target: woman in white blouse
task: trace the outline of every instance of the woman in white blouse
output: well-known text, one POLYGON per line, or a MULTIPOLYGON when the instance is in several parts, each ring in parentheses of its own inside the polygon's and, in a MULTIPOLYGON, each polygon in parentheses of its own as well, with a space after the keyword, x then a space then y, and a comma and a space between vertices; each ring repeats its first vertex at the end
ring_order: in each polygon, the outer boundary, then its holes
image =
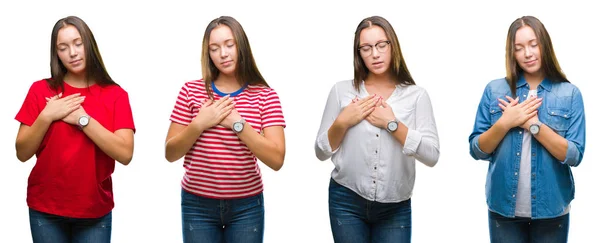
POLYGON ((330 91, 315 144, 316 155, 321 161, 331 157, 335 166, 329 188, 329 207, 331 228, 335 242, 411 242, 411 198, 415 175, 415 158, 430 167, 435 165, 439 157, 439 144, 436 126, 429 96, 423 88, 416 86, 403 59, 398 39, 390 23, 382 17, 376 16, 363 19, 356 29, 354 44, 354 79, 336 83, 330 91))

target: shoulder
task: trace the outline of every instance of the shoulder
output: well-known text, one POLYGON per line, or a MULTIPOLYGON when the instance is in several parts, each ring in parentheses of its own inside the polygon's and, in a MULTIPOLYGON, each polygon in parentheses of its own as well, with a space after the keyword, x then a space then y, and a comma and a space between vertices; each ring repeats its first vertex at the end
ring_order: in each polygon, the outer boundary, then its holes
POLYGON ((50 91, 51 89, 47 80, 46 79, 42 79, 32 83, 31 87, 30 85, 30 90, 35 92, 39 92, 50 91))
POLYGON ((499 78, 501 79, 496 79, 489 82, 486 87, 486 90, 497 91, 501 90, 503 91, 507 89, 510 89, 510 87, 506 78, 499 78))
POLYGON ((577 86, 569 82, 556 82, 552 84, 552 92, 556 93, 556 94, 561 96, 574 95, 580 95, 580 91, 577 86))
POLYGON ((255 95, 263 97, 276 96, 278 96, 276 91, 273 88, 262 85, 248 85, 247 88, 247 93, 254 96, 255 95))
POLYGON ((332 87, 338 90, 355 90, 355 88, 353 82, 354 80, 350 79, 352 80, 345 80, 336 82, 332 87))

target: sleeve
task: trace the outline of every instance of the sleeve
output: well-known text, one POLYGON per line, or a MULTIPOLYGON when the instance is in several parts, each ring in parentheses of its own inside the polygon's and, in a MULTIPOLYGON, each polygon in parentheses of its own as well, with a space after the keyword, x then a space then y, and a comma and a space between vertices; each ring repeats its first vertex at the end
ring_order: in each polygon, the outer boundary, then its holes
POLYGON ((481 150, 479 144, 479 139, 480 135, 488 130, 492 125, 491 119, 491 115, 489 111, 489 104, 491 89, 489 85, 488 85, 485 90, 480 101, 476 115, 474 127, 472 132, 469 137, 470 149, 470 154, 474 159, 479 160, 491 160, 491 155, 481 150))
POLYGON ((281 126, 285 128, 286 126, 279 97, 277 93, 272 89, 270 89, 266 96, 263 103, 261 107, 261 130, 268 127, 273 126, 281 126))
POLYGON ((115 104, 114 126, 114 130, 125 129, 132 129, 135 133, 135 127, 133 118, 132 111, 127 92, 125 92, 117 98, 115 104))
POLYGON ((181 89, 179 93, 170 118, 171 121, 182 125, 186 125, 186 126, 190 124, 193 118, 193 114, 190 108, 189 103, 189 91, 187 85, 188 84, 184 84, 181 89))
POLYGON ((38 99, 35 93, 35 87, 36 86, 32 85, 29 90, 25 99, 20 109, 15 118, 19 122, 28 126, 32 126, 35 121, 42 110, 38 105, 38 99))
POLYGON ((425 165, 432 167, 436 164, 439 158, 439 140, 434 116, 432 106, 429 95, 426 91, 424 91, 418 98, 416 104, 416 124, 415 129, 409 129, 408 132, 403 149, 403 153, 409 156, 413 156, 425 165))
POLYGON ((319 160, 323 161, 329 159, 332 155, 338 151, 339 147, 333 152, 328 137, 328 131, 331 126, 341 111, 341 108, 339 98, 335 84, 331 89, 326 104, 321 121, 320 127, 317 136, 315 143, 315 150, 316 156, 319 160))
POLYGON ((585 121, 585 115, 583 101, 582 96, 579 90, 576 87, 573 92, 572 111, 572 115, 570 120, 569 118, 569 126, 565 135, 565 139, 567 140, 568 144, 567 153, 564 161, 560 162, 572 166, 577 166, 581 163, 583 156, 585 148, 585 138, 586 134, 585 121))

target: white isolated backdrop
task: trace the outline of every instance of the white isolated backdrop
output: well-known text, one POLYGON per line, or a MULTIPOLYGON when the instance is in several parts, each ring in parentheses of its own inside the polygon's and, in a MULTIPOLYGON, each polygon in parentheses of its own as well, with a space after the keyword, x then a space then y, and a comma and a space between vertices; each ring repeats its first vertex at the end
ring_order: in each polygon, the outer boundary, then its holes
POLYGON ((32 82, 49 76, 49 47, 51 28, 57 20, 68 15, 77 15, 87 22, 94 34, 109 73, 129 94, 137 129, 133 161, 126 167, 118 164, 113 175, 115 199, 112 234, 112 242, 181 242, 180 183, 183 174, 182 161, 170 163, 164 159, 164 142, 172 109, 178 92, 183 83, 201 77, 200 58, 202 36, 207 24, 220 15, 231 15, 240 22, 248 35, 256 62, 266 80, 280 95, 287 124, 286 133, 287 154, 284 167, 277 173, 262 165, 266 213, 265 242, 332 242, 328 212, 328 183, 333 163, 317 161, 313 146, 329 89, 335 82, 353 78, 353 37, 356 26, 365 17, 379 15, 388 19, 397 32, 407 64, 417 84, 427 89, 432 99, 441 145, 441 156, 435 168, 418 165, 413 200, 413 242, 488 242, 488 226, 484 190, 487 162, 473 160, 469 155, 468 137, 472 128, 478 103, 487 81, 504 77, 504 52, 506 33, 511 22, 522 15, 533 15, 542 20, 551 35, 558 59, 569 79, 582 90, 586 111, 588 139, 583 163, 574 170, 577 194, 572 204, 569 242, 594 242, 598 240, 596 219, 600 217, 598 207, 599 161, 598 98, 593 92, 599 80, 597 71, 600 37, 597 30, 600 19, 591 3, 535 1, 346 1, 340 2, 318 1, 274 2, 252 1, 173 1, 149 2, 109 1, 5 1, 0 4, 0 71, 3 84, 0 99, 0 162, 0 242, 31 242, 27 207, 25 202, 27 179, 36 159, 21 164, 15 156, 14 143, 19 124, 14 119, 32 82))

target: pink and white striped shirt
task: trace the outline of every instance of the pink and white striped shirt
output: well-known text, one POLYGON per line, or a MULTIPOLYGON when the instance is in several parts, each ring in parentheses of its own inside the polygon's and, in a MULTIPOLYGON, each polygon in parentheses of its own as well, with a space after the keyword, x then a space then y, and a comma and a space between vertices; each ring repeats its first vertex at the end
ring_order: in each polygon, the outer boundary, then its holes
MULTIPOLYGON (((226 199, 244 198, 256 195, 262 192, 263 188, 260 170, 255 156, 231 129, 218 125, 204 131, 197 139, 195 143, 185 156, 184 163, 185 172, 182 182, 183 189, 196 195, 209 198, 226 199)), ((242 92, 232 97, 235 102, 235 108, 242 117, 253 127, 256 132, 260 133, 262 129, 272 126, 281 126, 286 127, 279 98, 276 92, 268 87, 257 85, 248 85, 242 92)), ((203 101, 208 98, 203 79, 185 83, 179 94, 170 119, 173 122, 187 126, 198 113, 203 101)), ((219 100, 222 96, 217 92, 213 92, 214 100, 219 100)))

